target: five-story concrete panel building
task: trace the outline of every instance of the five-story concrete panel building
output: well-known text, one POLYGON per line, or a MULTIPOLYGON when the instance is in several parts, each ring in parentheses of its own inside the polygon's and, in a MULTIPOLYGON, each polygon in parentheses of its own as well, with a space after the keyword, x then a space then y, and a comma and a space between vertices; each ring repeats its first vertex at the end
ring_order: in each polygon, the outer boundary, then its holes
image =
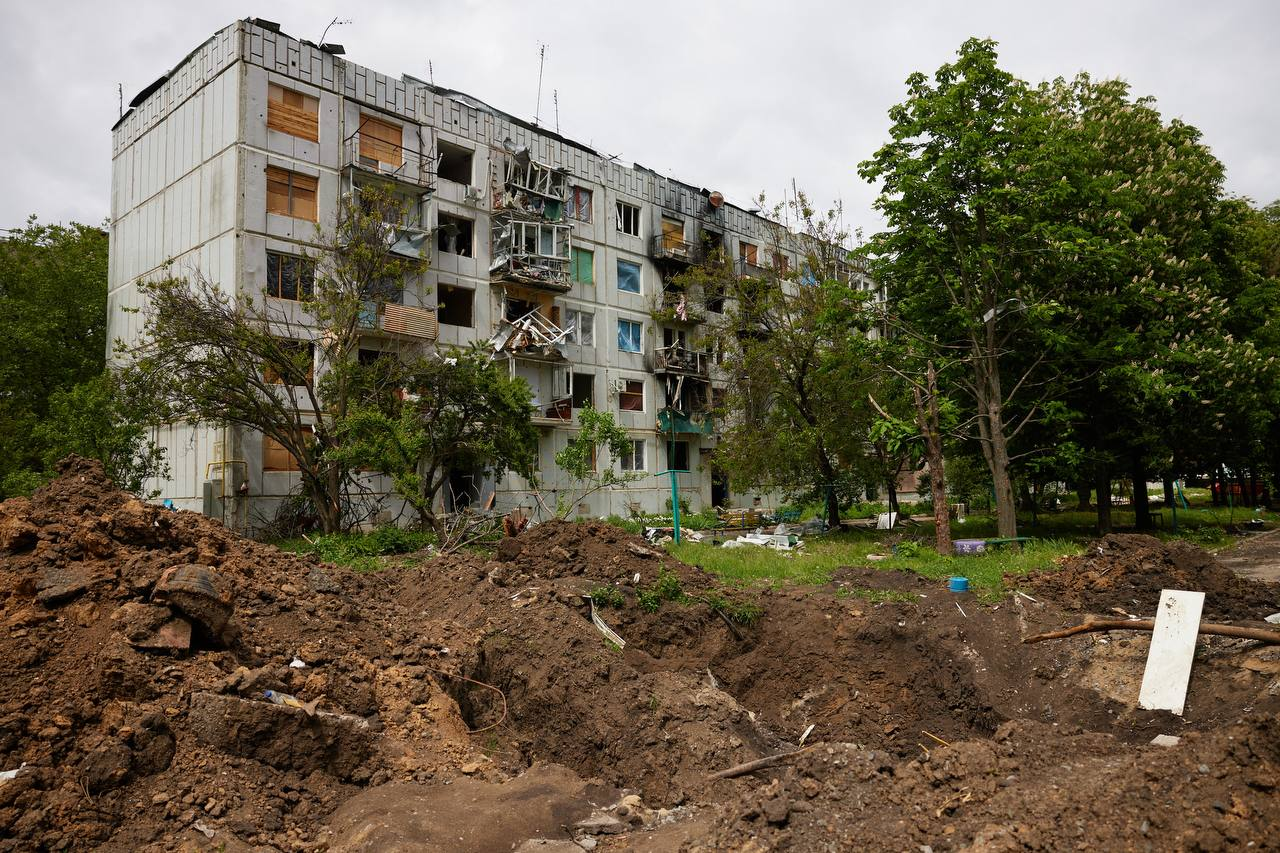
MULTIPOLYGON (((679 468, 681 492, 695 509, 730 500, 729 484, 711 470, 714 363, 699 347, 699 326, 723 308, 715 298, 673 291, 665 285, 678 270, 718 251, 749 275, 764 263, 795 263, 768 248, 770 223, 713 193, 610 158, 468 97, 407 76, 392 78, 343 60, 338 49, 290 38, 271 22, 251 18, 228 25, 134 99, 113 130, 109 339, 135 340, 141 331, 138 282, 156 276, 202 274, 229 292, 264 299, 285 313, 307 289, 308 265, 299 260, 333 222, 341 199, 369 180, 391 181, 413 213, 402 225, 396 251, 429 253, 430 270, 370 305, 365 345, 375 354, 390 340, 433 346, 487 341, 512 374, 528 381, 541 434, 539 466, 543 497, 553 505, 559 484, 553 457, 575 431, 576 413, 586 403, 612 412, 633 438, 629 455, 597 462, 647 474, 624 489, 598 492, 575 509, 587 515, 668 510, 669 483, 657 473, 679 468)), ((298 477, 288 453, 252 431, 211 425, 174 424, 159 431, 173 470, 156 488, 180 507, 204 511, 243 529, 262 525, 282 497, 297 491, 298 477)), ((451 493, 493 507, 536 506, 527 483, 514 474, 489 482, 476 472, 454 471, 451 493)))

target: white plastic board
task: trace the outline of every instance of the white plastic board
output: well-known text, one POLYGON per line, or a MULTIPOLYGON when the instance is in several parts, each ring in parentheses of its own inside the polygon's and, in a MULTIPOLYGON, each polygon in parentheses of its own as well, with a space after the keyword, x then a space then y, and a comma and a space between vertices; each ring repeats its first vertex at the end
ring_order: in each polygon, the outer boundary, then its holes
POLYGON ((1205 594, 1201 592, 1162 590, 1148 657, 1139 696, 1140 708, 1168 710, 1179 716, 1183 713, 1205 594))

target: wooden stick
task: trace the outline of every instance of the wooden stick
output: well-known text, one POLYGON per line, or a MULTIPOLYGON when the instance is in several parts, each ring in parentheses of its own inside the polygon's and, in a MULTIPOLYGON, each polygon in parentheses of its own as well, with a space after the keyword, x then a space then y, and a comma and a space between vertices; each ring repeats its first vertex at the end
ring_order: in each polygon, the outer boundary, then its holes
POLYGON ((748 774, 757 770, 765 768, 789 758, 800 755, 814 748, 819 744, 813 744, 807 747, 788 752, 776 754, 734 766, 712 774, 709 778, 714 779, 726 779, 748 774))
MULTIPOLYGON (((1094 620, 1068 628, 1026 637, 1021 642, 1025 644, 1040 642, 1046 640, 1059 639, 1089 632, 1123 630, 1154 631, 1154 620, 1129 620, 1107 619, 1105 620, 1094 620)), ((1215 635, 1255 640, 1269 644, 1280 645, 1280 631, 1267 629, 1209 623, 1201 623, 1198 629, 1198 634, 1215 635)))

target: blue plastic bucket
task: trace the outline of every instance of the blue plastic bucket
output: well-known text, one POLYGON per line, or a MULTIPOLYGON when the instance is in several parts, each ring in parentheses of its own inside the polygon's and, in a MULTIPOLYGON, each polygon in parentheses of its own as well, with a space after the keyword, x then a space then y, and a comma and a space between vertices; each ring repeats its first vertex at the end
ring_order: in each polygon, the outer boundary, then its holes
POLYGON ((948 587, 950 591, 960 593, 969 591, 969 578, 957 576, 949 579, 948 587))

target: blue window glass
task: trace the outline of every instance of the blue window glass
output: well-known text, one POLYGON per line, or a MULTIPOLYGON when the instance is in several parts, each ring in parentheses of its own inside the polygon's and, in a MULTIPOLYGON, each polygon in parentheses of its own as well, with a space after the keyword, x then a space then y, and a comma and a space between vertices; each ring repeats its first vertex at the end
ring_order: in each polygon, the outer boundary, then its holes
POLYGON ((628 320, 618 319, 618 346, 620 351, 625 352, 637 353, 641 352, 641 323, 628 320))
POLYGON ((617 265, 618 290, 637 294, 641 292, 641 269, 639 265, 628 261, 618 260, 617 265))

